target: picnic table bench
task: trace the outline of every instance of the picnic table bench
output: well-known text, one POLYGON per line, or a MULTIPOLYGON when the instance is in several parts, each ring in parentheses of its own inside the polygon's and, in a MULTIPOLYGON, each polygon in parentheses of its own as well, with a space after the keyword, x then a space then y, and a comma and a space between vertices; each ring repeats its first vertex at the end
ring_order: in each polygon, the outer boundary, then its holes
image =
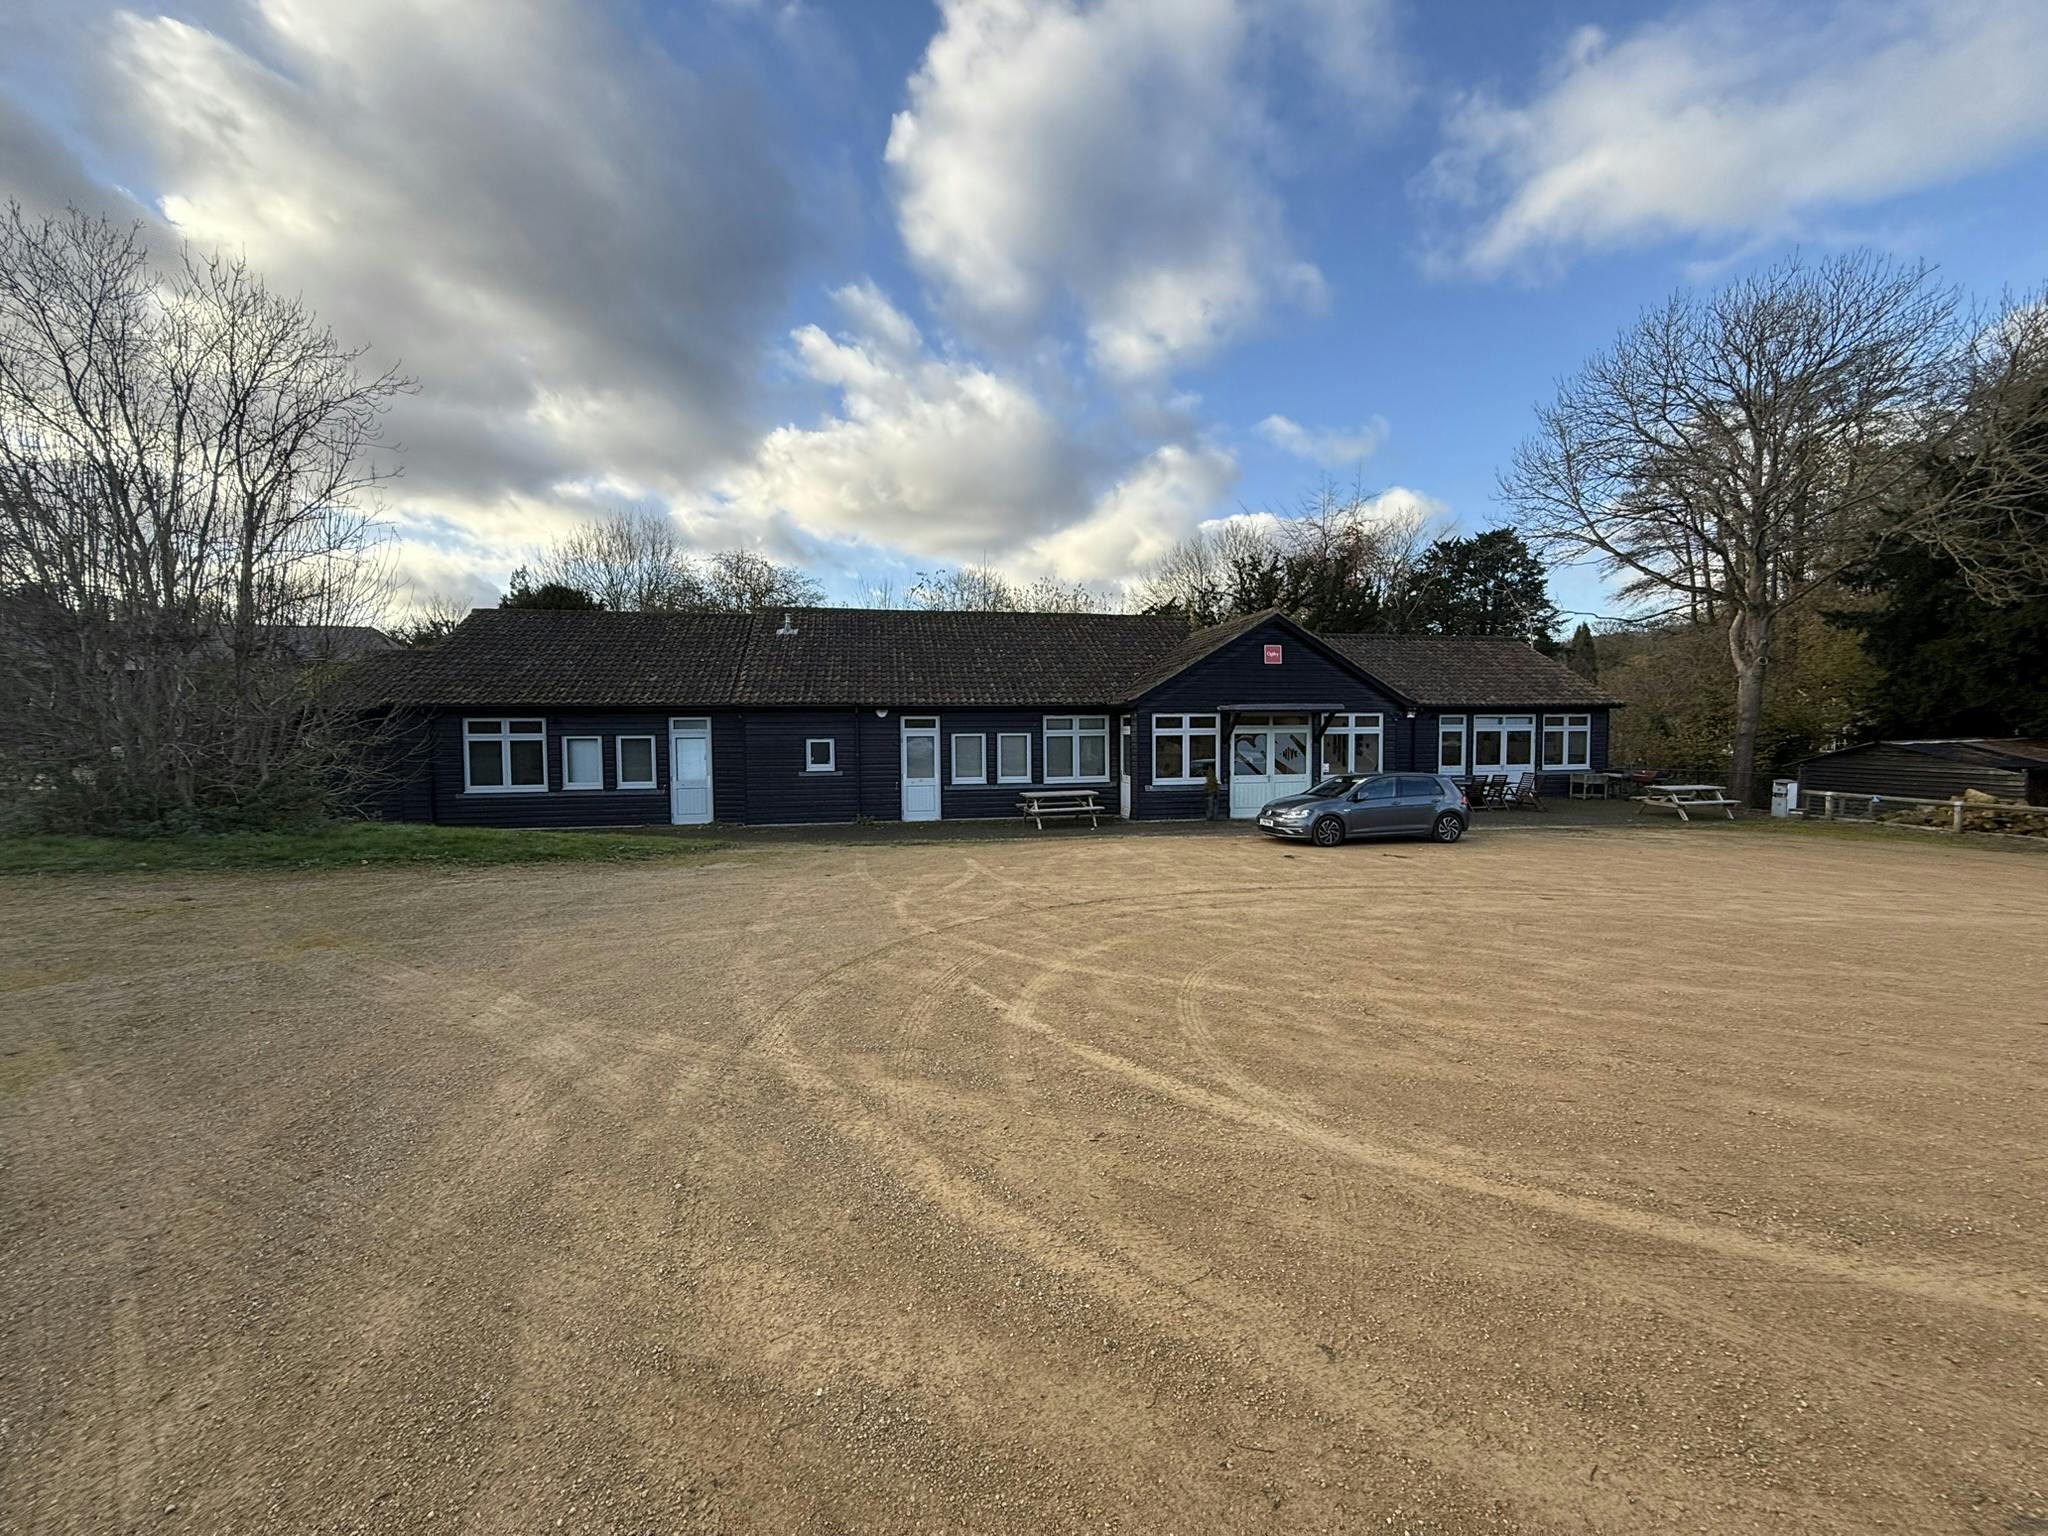
POLYGON ((1020 814, 1034 821, 1040 831, 1046 818, 1078 818, 1086 815, 1093 827, 1099 827, 1099 819, 1102 809, 1097 791, 1093 789, 1070 790, 1025 790, 1018 803, 1020 814))
POLYGON ((1681 820, 1690 822, 1690 810, 1719 808, 1732 822, 1737 801, 1726 796, 1724 786, 1709 784, 1674 784, 1657 783, 1646 786, 1643 796, 1637 802, 1638 812, 1647 807, 1676 810, 1681 820))

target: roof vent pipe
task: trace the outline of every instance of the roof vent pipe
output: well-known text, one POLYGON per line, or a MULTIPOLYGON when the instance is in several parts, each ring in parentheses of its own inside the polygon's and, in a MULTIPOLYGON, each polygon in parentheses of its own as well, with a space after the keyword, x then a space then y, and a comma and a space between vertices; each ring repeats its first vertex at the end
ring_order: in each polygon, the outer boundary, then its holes
POLYGON ((794 636, 799 632, 794 625, 790 614, 786 612, 783 618, 782 625, 775 633, 779 636, 794 636))

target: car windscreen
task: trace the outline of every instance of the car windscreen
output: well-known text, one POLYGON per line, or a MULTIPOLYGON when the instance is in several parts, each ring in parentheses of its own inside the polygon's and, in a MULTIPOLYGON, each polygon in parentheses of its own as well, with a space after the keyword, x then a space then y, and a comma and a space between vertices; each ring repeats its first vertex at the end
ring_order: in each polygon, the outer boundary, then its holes
POLYGON ((1307 792, 1310 796, 1318 798, 1333 798, 1345 794, 1360 780, 1355 776, 1334 776, 1315 785, 1307 792))

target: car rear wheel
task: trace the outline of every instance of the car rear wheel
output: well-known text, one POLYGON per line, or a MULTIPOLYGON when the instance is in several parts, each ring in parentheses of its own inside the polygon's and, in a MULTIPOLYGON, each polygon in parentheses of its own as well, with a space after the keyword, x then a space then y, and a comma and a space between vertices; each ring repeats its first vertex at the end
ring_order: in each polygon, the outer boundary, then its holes
POLYGON ((1344 829, 1341 819, 1335 816, 1325 816, 1317 821, 1312 830, 1313 841, 1319 846, 1332 847, 1339 845, 1344 839, 1344 829))
POLYGON ((1459 817, 1454 814, 1446 812, 1438 817, 1434 824, 1433 833, 1435 840, 1447 844, 1453 844, 1460 840, 1463 834, 1464 827, 1459 817))

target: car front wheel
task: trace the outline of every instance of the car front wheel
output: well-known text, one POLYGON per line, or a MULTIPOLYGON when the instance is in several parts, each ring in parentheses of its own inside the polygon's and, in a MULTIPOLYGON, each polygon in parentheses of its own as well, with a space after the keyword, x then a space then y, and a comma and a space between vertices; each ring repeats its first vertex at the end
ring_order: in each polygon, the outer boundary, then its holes
POLYGON ((1436 841, 1447 844, 1453 844, 1460 840, 1463 834, 1464 827, 1459 817, 1450 813, 1444 813, 1438 817, 1434 824, 1433 834, 1436 841))
POLYGON ((1342 843, 1344 839, 1344 828, 1340 818, 1333 816, 1325 816, 1316 822, 1312 830, 1313 841, 1319 846, 1333 847, 1342 843))

